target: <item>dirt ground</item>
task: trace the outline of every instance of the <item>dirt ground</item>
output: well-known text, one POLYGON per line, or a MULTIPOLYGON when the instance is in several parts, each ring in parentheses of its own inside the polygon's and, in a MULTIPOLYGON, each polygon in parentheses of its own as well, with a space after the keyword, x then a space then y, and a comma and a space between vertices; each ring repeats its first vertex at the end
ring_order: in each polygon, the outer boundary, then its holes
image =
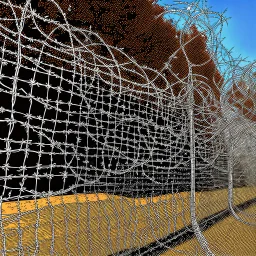
MULTIPOLYGON (((210 248, 216 256, 220 255, 245 256, 256 256, 256 226, 250 226, 240 222, 231 216, 231 217, 226 218, 210 228, 203 233, 206 238, 210 248)), ((170 256, 187 255, 191 256, 198 255, 205 255, 196 239, 192 239, 176 247, 165 252, 160 256, 170 256)), ((246 214, 254 215, 254 223, 256 224, 255 220, 256 218, 256 205, 254 205, 245 210, 246 214)))
MULTIPOLYGON (((51 255, 80 255, 105 256, 126 249, 144 246, 186 226, 190 224, 189 191, 180 193, 164 195, 151 198, 130 198, 105 194, 82 194, 63 196, 58 196, 42 199, 2 203, 2 222, 0 222, 0 250, 6 249, 6 255, 19 255, 19 246, 22 255, 42 255, 46 256, 51 255)), ((207 239, 217 255, 256 255, 251 253, 256 250, 256 229, 240 223, 232 217, 228 217, 204 232, 207 239)), ((228 205, 227 196, 227 190, 217 190, 196 193, 197 219, 200 220, 217 212, 226 209, 228 205)), ((196 255, 198 246, 197 241, 193 239, 163 254, 164 255, 196 255), (184 251, 179 254, 178 250, 184 251)), ((256 187, 246 187, 234 189, 234 204, 237 205, 255 197, 256 193, 256 187)), ((253 214, 254 205, 246 210, 247 214, 253 214)), ((204 253, 198 249, 198 256, 204 253)))

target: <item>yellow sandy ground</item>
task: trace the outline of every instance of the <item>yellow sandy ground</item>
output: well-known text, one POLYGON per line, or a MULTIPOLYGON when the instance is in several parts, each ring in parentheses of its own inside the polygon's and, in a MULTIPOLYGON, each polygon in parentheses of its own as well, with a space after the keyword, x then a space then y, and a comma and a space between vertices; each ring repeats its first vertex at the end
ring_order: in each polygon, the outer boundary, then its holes
MULTIPOLYGON (((233 256, 256 256, 256 227, 250 226, 237 221, 234 217, 228 217, 213 226, 204 232, 204 236, 205 236, 208 242, 210 248, 216 256, 228 255, 233 256)), ((192 239, 160 255, 162 256, 191 255, 189 256, 202 255, 206 255, 202 250, 197 240, 196 239, 192 239)), ((254 221, 256 218, 256 205, 254 205, 246 209, 246 213, 254 215, 254 221)))
MULTIPOLYGON (((144 246, 185 226, 190 224, 189 193, 185 192, 177 194, 171 194, 150 198, 146 198, 136 199, 104 194, 82 194, 67 196, 59 196, 44 199, 15 202, 2 203, 2 222, 0 222, 0 249, 6 248, 7 252, 6 255, 18 255, 18 249, 19 241, 22 246, 24 255, 34 255, 36 248, 36 241, 38 241, 38 255, 49 256, 52 249, 52 255, 80 255, 105 256, 127 248, 133 248, 144 246)), ((219 211, 227 208, 227 190, 200 192, 196 194, 197 210, 197 216, 199 220, 219 211)), ((235 205, 255 197, 256 191, 253 187, 235 189, 235 205)))

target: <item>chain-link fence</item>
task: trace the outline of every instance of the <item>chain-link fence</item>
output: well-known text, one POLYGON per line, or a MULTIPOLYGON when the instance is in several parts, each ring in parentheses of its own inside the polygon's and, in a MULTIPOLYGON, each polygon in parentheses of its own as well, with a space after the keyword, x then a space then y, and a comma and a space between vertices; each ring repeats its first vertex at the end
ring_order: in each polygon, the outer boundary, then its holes
MULTIPOLYGON (((189 205, 192 227, 204 251, 210 255, 211 250, 197 222, 196 207, 196 194, 205 191, 216 191, 223 188, 232 192, 234 188, 255 185, 255 123, 254 80, 248 81, 254 67, 249 65, 238 73, 239 60, 235 60, 222 45, 220 35, 224 17, 203 7, 198 2, 189 5, 179 2, 165 10, 180 18, 175 20, 176 32, 175 41, 179 46, 169 57, 162 70, 141 65, 121 48, 107 43, 97 31, 71 25, 59 1, 46 1, 45 6, 58 13, 60 19, 51 19, 51 13, 40 13, 29 0, 23 3, 8 1, 0 1, 0 131, 0 183, 2 214, 1 225, 3 255, 35 255, 98 255, 92 241, 97 231, 93 229, 98 225, 93 217, 86 232, 80 229, 79 214, 89 217, 90 204, 80 212, 80 208, 73 213, 62 212, 67 226, 68 214, 76 214, 76 221, 76 254, 68 249, 62 254, 58 251, 59 237, 53 221, 55 211, 49 198, 72 195, 94 195, 101 201, 99 195, 118 196, 124 200, 134 200, 172 194, 181 195, 186 192, 190 195, 189 205), (46 197, 50 211, 49 215, 51 232, 48 236, 50 243, 48 254, 42 254, 45 238, 40 240, 40 211, 39 202, 46 197), (25 246, 29 231, 23 228, 21 219, 27 214, 21 208, 22 200, 33 200, 35 209, 28 211, 34 216, 33 236, 34 244, 25 246), (10 248, 5 227, 9 222, 18 224, 17 247, 10 248), (237 76, 245 82, 244 106, 232 87, 237 76), (12 218, 4 210, 4 205, 12 201, 17 204, 17 211, 12 218), (85 239, 89 249, 84 249, 78 235, 85 239), (200 44, 206 48, 198 50, 195 45, 200 44), (179 59, 186 68, 181 67, 179 72, 179 59)), ((129 248, 142 246, 135 243, 132 247, 119 240, 119 249, 110 243, 111 236, 108 232, 104 252, 113 253, 129 248)), ((65 248, 72 248, 68 239, 72 234, 65 230, 65 248)), ((105 215, 118 223, 118 213, 112 215, 106 210, 105 215)), ((127 224, 117 223, 117 233, 127 224)), ((154 240, 160 239, 163 235, 155 235, 154 240)), ((99 206, 98 212, 108 206, 99 206)), ((106 228, 112 225, 108 219, 106 228)), ((232 193, 228 199, 232 202, 232 193)))

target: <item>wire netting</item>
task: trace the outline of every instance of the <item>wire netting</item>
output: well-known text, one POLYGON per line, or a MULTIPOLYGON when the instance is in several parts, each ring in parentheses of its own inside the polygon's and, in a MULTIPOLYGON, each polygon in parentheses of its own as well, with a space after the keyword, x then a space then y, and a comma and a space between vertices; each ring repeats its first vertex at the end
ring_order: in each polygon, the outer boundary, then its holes
POLYGON ((189 3, 177 2, 171 6, 166 6, 165 13, 171 13, 175 18, 173 22, 178 31, 176 37, 180 47, 171 54, 161 71, 145 65, 141 65, 121 48, 109 44, 95 31, 71 25, 58 2, 46 1, 50 8, 58 10, 60 20, 54 20, 34 8, 32 1, 17 2, 0 0, 1 15, 0 20, 0 153, 1 230, 2 238, 1 249, 4 255, 100 255, 115 254, 126 249, 142 248, 152 241, 159 241, 161 248, 170 249, 159 239, 191 223, 191 227, 203 250, 209 255, 219 252, 213 244, 208 244, 198 220, 219 211, 210 209, 209 203, 223 211, 226 202, 237 221, 255 226, 253 216, 236 209, 234 202, 243 198, 243 192, 234 195, 234 189, 251 188, 254 193, 256 161, 255 90, 255 62, 240 66, 242 58, 234 59, 222 44, 221 32, 225 19, 224 15, 212 11, 200 2, 189 3), (136 200, 151 200, 157 196, 167 196, 161 202, 166 205, 152 211, 136 207, 136 200), (129 216, 138 221, 143 216, 149 220, 144 230, 122 221, 122 216, 129 216), (193 60, 190 52, 199 50, 188 46, 198 37, 204 38, 205 48, 193 60), (74 210, 63 202, 55 207, 51 198, 64 197, 75 194, 74 210), (16 244, 11 247, 5 226, 16 223, 14 228, 17 232, 16 244), (16 204, 17 212, 11 216, 4 212, 4 204, 12 201, 16 204), (185 58, 186 72, 181 75, 175 72, 180 58, 185 58), (35 209, 29 211, 22 210, 22 200, 32 200, 35 209), (42 226, 42 216, 47 216, 49 231, 47 238, 40 238, 47 228, 42 226), (223 189, 229 193, 224 200, 214 198, 210 193, 219 193, 223 189), (199 192, 209 194, 199 204, 200 208, 196 215, 197 197, 199 192), (101 246, 97 244, 100 227, 107 230, 101 246), (177 203, 182 204, 180 215, 184 217, 181 225, 177 220, 177 203), (24 225, 27 214, 31 214, 32 232, 24 225), (106 222, 94 219, 105 211, 106 222), (112 202, 110 207, 100 199, 104 195, 112 202), (94 195, 97 200, 93 206, 87 195, 94 195), (85 206, 79 201, 79 195, 86 195, 85 206), (153 237, 145 242, 138 242, 144 235, 153 237), (49 252, 43 254, 43 246, 49 242, 49 252), (43 198, 47 199, 47 206, 38 206, 43 198), (207 72, 209 62, 214 66, 209 76, 207 72), (61 235, 58 227, 65 224, 65 232, 61 235), (133 242, 124 241, 130 231, 133 242), (73 216, 76 221, 69 225, 68 216, 73 216), (58 251, 64 242, 65 252, 58 251), (174 230, 170 231, 169 223, 174 223, 174 230), (58 223, 57 218, 63 218, 62 224, 58 223), (113 233, 117 243, 111 241, 113 233), (74 233, 74 245, 70 242, 74 233), (116 195, 121 204, 115 202, 116 195), (166 202, 173 202, 168 208, 166 202), (175 195, 169 200, 168 195, 175 195), (140 234, 134 235, 140 229, 140 234))

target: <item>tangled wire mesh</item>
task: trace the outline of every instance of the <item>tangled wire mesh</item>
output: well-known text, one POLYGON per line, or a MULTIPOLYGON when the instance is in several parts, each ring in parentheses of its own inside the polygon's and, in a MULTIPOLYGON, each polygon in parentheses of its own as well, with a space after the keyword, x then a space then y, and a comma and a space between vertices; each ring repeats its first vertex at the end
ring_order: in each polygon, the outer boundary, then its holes
POLYGON ((256 109, 255 62, 240 68, 241 58, 235 60, 222 44, 221 32, 225 19, 223 15, 210 10, 198 2, 192 4, 178 1, 171 6, 167 6, 165 13, 171 13, 175 18, 179 48, 170 55, 162 70, 140 65, 135 59, 120 48, 106 43, 102 37, 95 31, 70 25, 65 14, 57 2, 51 0, 47 3, 57 10, 62 18, 61 22, 44 16, 34 9, 31 1, 27 0, 25 4, 19 5, 12 0, 0 1, 0 7, 5 14, 0 19, 0 124, 1 128, 0 145, 0 165, 1 203, 26 199, 39 199, 44 197, 82 193, 97 193, 101 192, 131 197, 145 197, 187 191, 191 192, 191 215, 193 228, 202 247, 211 256, 211 252, 197 224, 195 212, 195 191, 229 188, 231 203, 233 187, 255 185, 256 153, 256 109), (198 51, 188 46, 199 36, 206 46, 205 56, 192 60, 191 51, 198 51), (186 72, 180 75, 174 71, 181 56, 185 58, 186 72), (202 70, 210 63, 214 63, 215 67, 210 79, 202 70))

